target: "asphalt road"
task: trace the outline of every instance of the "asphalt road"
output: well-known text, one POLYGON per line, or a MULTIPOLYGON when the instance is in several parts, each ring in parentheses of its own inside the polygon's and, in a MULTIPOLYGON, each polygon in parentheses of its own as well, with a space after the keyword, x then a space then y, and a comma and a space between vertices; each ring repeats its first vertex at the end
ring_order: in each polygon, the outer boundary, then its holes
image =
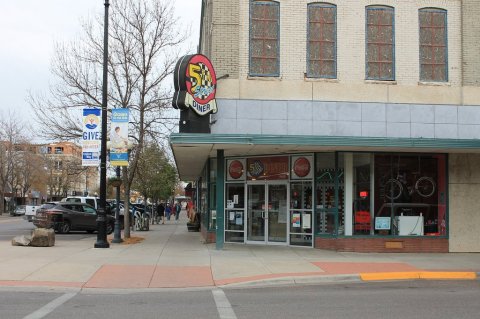
MULTIPOLYGON (((31 235, 32 230, 36 227, 32 223, 25 220, 20 217, 10 217, 5 219, 0 220, 0 241, 6 240, 10 240, 16 236, 23 235, 31 235)), ((76 240, 86 238, 92 238, 96 237, 96 234, 89 234, 83 231, 76 232, 74 231, 68 234, 57 234, 57 236, 61 236, 62 240, 76 240)), ((4 319, 1 316, 0 314, 0 319, 4 319)))
POLYGON ((80 318, 98 319, 102 318, 173 318, 177 319, 208 318, 234 319, 249 318, 283 319, 302 318, 335 318, 404 319, 408 318, 435 319, 456 319, 479 318, 480 308, 480 281, 412 281, 410 282, 331 284, 297 287, 273 287, 241 289, 187 290, 155 290, 148 292, 139 292, 124 290, 91 292, 91 290, 78 292, 27 291, 23 289, 0 289, 0 315, 2 319, 34 319, 47 318, 51 319, 80 318))

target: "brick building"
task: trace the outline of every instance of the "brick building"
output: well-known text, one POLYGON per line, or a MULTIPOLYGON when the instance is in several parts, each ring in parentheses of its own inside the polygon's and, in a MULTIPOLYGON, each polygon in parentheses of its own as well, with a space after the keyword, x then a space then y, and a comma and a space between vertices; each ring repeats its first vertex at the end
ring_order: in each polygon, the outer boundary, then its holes
POLYGON ((217 113, 210 116, 210 134, 176 133, 171 135, 170 140, 181 178, 195 181, 197 209, 202 213, 202 235, 220 245, 225 242, 302 246, 350 251, 427 252, 480 252, 480 246, 476 195, 480 190, 480 154, 480 26, 475 22, 480 12, 477 0, 386 1, 354 0, 319 2, 303 0, 260 1, 203 0, 199 53, 210 57, 217 75, 217 113))
POLYGON ((92 195, 99 189, 99 174, 97 169, 93 167, 82 167, 81 162, 82 156, 81 147, 71 142, 59 142, 40 146, 40 153, 44 155, 45 163, 44 168, 46 172, 45 193, 49 200, 59 200, 67 196, 75 195, 79 196, 89 193, 92 195))

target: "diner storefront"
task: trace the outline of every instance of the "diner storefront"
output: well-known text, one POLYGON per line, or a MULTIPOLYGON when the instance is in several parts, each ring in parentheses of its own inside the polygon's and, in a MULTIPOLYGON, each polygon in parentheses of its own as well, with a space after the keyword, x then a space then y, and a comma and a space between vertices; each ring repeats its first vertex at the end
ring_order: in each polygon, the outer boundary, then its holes
POLYGON ((208 242, 272 245, 285 245, 345 251, 376 252, 448 252, 448 211, 447 154, 435 153, 392 152, 365 152, 325 151, 316 152, 211 158, 206 163, 201 178, 194 183, 197 206, 202 216, 202 234, 208 242))

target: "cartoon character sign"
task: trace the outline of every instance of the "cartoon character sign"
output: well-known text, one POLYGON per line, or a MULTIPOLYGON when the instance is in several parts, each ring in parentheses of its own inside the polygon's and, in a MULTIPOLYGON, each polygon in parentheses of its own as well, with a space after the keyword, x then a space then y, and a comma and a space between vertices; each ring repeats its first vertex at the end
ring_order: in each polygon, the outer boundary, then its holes
POLYGON ((217 107, 215 97, 217 82, 215 71, 209 59, 203 55, 197 54, 195 55, 188 55, 181 58, 176 64, 174 78, 175 92, 172 104, 177 109, 185 110, 190 108, 201 116, 211 113, 217 113, 217 107))

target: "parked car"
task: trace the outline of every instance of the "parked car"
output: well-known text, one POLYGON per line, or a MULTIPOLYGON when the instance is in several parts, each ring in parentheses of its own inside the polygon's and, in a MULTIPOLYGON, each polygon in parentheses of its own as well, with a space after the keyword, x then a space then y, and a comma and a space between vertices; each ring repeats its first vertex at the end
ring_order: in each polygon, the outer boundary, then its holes
MULTIPOLYGON (((100 203, 100 199, 96 197, 92 196, 70 196, 61 200, 63 201, 61 202, 78 203, 84 203, 88 204, 98 210, 100 203)), ((106 205, 105 210, 106 208, 106 214, 111 214, 111 207, 110 203, 106 200, 106 205)))
MULTIPOLYGON (((92 233, 97 230, 97 210, 88 204, 82 203, 60 202, 41 206, 37 211, 36 216, 33 222, 35 226, 54 229, 58 233, 68 233, 72 230, 87 231, 88 233, 92 233)), ((111 234, 113 232, 115 219, 111 216, 107 214, 107 234, 111 234)))
POLYGON ((12 213, 13 216, 20 216, 25 215, 26 211, 26 205, 18 205, 12 213))
POLYGON ((25 213, 23 218, 28 221, 31 222, 32 222, 35 216, 36 212, 36 210, 41 206, 35 205, 26 205, 25 208, 25 213))

